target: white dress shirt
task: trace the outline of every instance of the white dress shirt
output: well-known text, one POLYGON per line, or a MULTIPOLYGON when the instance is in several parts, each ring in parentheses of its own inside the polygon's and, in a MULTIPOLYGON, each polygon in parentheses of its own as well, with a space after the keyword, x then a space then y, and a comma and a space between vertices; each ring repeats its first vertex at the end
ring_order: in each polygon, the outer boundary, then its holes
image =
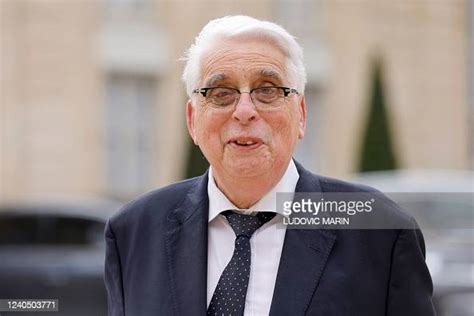
MULTIPOLYGON (((246 316, 269 315, 283 244, 286 231, 286 226, 280 225, 277 229, 277 223, 282 222, 283 215, 277 214, 274 218, 256 231, 250 239, 251 253, 251 268, 244 314, 246 316)), ((234 251, 235 233, 224 216, 219 214, 226 210, 234 210, 238 209, 222 192, 216 185, 211 167, 209 171, 208 190, 209 201, 208 252, 207 297, 207 305, 208 307, 222 272, 230 260, 234 251)), ((247 210, 239 210, 245 214, 255 215, 256 212, 265 211, 277 212, 276 207, 276 192, 294 192, 299 176, 294 161, 290 160, 287 170, 276 186, 254 205, 247 210)))

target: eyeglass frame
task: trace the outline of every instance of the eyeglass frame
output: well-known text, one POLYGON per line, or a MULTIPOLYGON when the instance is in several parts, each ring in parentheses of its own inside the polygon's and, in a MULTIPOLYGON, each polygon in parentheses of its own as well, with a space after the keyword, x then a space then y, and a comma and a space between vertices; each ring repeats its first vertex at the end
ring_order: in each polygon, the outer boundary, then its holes
MULTIPOLYGON (((294 93, 297 95, 301 94, 294 88, 285 87, 279 86, 267 86, 254 88, 247 92, 248 91, 240 91, 239 89, 230 87, 221 86, 218 86, 214 87, 210 87, 198 88, 193 90, 192 93, 200 93, 205 98, 207 98, 207 92, 212 89, 221 88, 229 89, 238 92, 239 96, 233 104, 228 106, 217 106, 217 108, 228 109, 226 108, 231 108, 237 104, 240 99, 241 94, 244 93, 248 93, 251 99, 253 104, 258 108, 258 107, 253 98, 252 97, 252 92, 253 92, 257 90, 268 88, 275 88, 282 89, 283 91, 283 97, 287 98, 290 93, 294 93)), ((268 108, 272 108, 271 106, 268 108)), ((275 108, 277 107, 272 107, 275 108)))

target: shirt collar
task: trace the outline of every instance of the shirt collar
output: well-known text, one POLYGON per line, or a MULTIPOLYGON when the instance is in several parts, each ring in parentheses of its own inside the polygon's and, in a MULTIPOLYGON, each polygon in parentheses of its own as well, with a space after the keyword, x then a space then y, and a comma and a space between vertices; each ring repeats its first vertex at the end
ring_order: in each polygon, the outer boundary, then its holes
MULTIPOLYGON (((263 211, 278 212, 276 205, 276 192, 295 192, 296 185, 299 179, 299 175, 292 158, 283 176, 277 184, 255 204, 248 209, 240 211, 246 214, 263 211)), ((209 213, 208 221, 211 221, 222 212, 230 209, 239 210, 224 194, 217 186, 214 180, 212 166, 209 170, 208 183, 209 213)))

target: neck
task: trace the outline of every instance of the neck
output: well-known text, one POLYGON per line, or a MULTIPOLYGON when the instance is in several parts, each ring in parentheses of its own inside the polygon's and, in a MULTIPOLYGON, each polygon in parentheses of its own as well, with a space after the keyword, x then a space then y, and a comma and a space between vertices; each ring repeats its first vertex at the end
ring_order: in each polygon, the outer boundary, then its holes
POLYGON ((218 174, 216 171, 213 175, 217 186, 232 203, 241 209, 247 209, 255 204, 278 183, 283 176, 287 168, 277 171, 270 174, 260 175, 253 177, 242 177, 240 178, 218 174))

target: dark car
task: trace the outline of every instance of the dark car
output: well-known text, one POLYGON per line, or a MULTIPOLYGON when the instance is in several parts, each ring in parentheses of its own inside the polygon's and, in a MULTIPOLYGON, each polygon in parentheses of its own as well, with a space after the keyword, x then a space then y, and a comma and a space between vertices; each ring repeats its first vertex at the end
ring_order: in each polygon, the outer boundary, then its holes
POLYGON ((384 192, 407 212, 414 216, 424 233, 426 247, 426 261, 432 277, 434 286, 434 301, 439 316, 474 316, 474 173, 469 171, 431 170, 400 170, 398 171, 372 172, 355 175, 351 180, 372 186, 384 192))
MULTIPOLYGON (((59 312, 40 312, 41 315, 93 316, 106 315, 106 295, 103 278, 105 246, 103 234, 106 220, 120 205, 116 203, 100 201, 88 202, 81 201, 72 203, 37 203, 0 205, 0 299, 58 299, 59 312)), ((37 315, 38 313, 24 312, 20 315, 37 315)))

